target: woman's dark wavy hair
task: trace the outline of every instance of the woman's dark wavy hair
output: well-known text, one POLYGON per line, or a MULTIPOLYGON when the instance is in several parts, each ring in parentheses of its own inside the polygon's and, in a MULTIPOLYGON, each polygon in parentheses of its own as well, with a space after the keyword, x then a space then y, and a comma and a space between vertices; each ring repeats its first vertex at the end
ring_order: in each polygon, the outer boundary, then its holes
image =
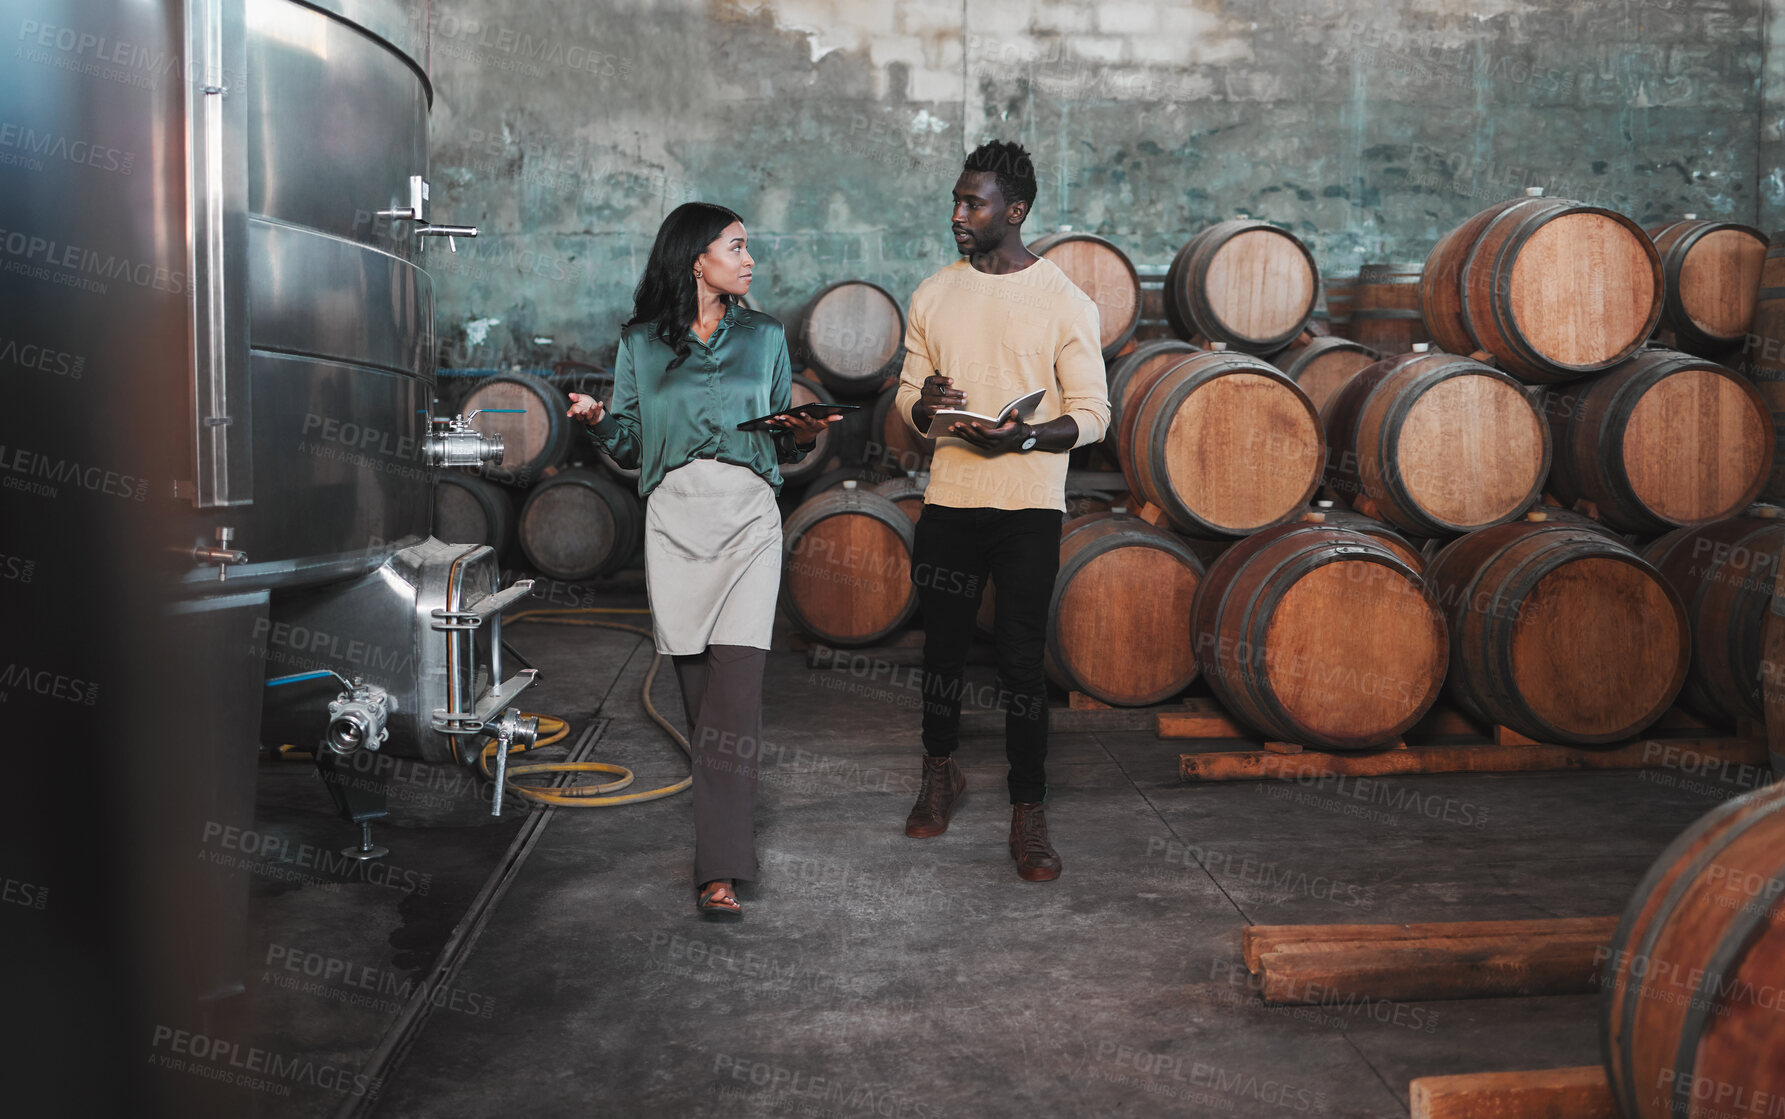
MULTIPOLYGON (((687 328, 694 323, 698 309, 697 287, 693 275, 693 263, 729 225, 742 219, 727 207, 703 202, 688 202, 676 208, 665 219, 658 232, 643 275, 635 291, 634 315, 624 325, 650 324, 676 355, 669 368, 675 368, 688 358, 691 348, 686 338, 687 328)), ((735 303, 735 296, 721 296, 726 303, 735 303)))

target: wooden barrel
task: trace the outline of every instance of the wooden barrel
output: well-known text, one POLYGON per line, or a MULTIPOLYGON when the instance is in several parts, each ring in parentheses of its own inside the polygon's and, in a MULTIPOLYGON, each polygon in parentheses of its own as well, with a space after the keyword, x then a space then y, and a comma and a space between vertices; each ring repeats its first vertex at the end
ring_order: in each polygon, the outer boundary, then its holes
POLYGON ((1144 340, 1132 350, 1109 365, 1107 371, 1106 388, 1110 414, 1105 443, 1113 446, 1119 441, 1111 437, 1120 430, 1124 403, 1129 397, 1131 387, 1140 392, 1149 387, 1158 374, 1185 357, 1203 351, 1198 347, 1175 338, 1144 340))
POLYGON ((1142 342, 1155 339, 1173 337, 1172 329, 1165 315, 1163 293, 1160 281, 1149 279, 1142 283, 1139 317, 1135 326, 1134 340, 1142 342))
POLYGON ((1760 722, 1765 716, 1761 695, 1764 623, 1769 611, 1781 550, 1785 545, 1785 523, 1776 507, 1760 506, 1753 510, 1766 515, 1741 516, 1704 525, 1678 529, 1651 541, 1640 553, 1667 580, 1683 601, 1693 636, 1691 664, 1679 699, 1696 713, 1722 726, 1734 726, 1741 716, 1760 722))
POLYGON ((1321 410, 1333 393, 1360 371, 1379 360, 1383 355, 1359 343, 1344 338, 1330 337, 1303 337, 1274 358, 1273 363, 1287 376, 1301 387, 1317 410, 1321 410))
POLYGON ((1113 358, 1133 336, 1140 317, 1141 303, 1140 280, 1132 262, 1117 246, 1105 239, 1088 233, 1063 231, 1044 236, 1028 246, 1030 252, 1057 265, 1077 287, 1098 305, 1102 353, 1106 360, 1113 358))
POLYGON ((1731 516, 1753 502, 1763 489, 1775 453, 1775 437, 1765 401, 1755 387, 1733 371, 1708 360, 1666 349, 1647 349, 1610 371, 1583 383, 1546 391, 1543 406, 1553 437, 1556 458, 1548 489, 1567 507, 1590 501, 1599 520, 1623 531, 1650 535, 1731 516))
POLYGON ((1330 398, 1321 415, 1329 449, 1326 483, 1329 493, 1369 514, 1419 536, 1445 536, 1468 532, 1517 517, 1537 499, 1550 465, 1550 435, 1532 398, 1518 381, 1479 362, 1445 353, 1415 353, 1387 359, 1362 370, 1330 398))
POLYGON ((929 478, 928 472, 911 471, 906 474, 870 485, 869 490, 894 502, 915 524, 922 513, 924 495, 929 478))
POLYGON ((1124 421, 1132 433, 1118 448, 1125 477, 1134 495, 1161 508, 1179 532, 1198 537, 1242 536, 1299 517, 1319 484, 1325 446, 1318 414, 1295 383, 1263 360, 1241 353, 1209 351, 1187 356, 1156 379, 1142 397, 1131 390, 1124 404, 1124 421))
POLYGON ((1424 575, 1446 613, 1451 640, 1450 697, 1472 715, 1541 742, 1590 745, 1626 740, 1657 720, 1680 692, 1690 658, 1689 628, 1680 598, 1652 567, 1625 546, 1599 532, 1567 524, 1526 520, 1486 528, 1451 541, 1428 565, 1424 575))
POLYGON ((643 508, 637 496, 591 469, 565 469, 534 485, 521 510, 517 535, 524 554, 541 574, 568 581, 587 579, 619 569, 633 554, 641 543, 644 529, 643 508))
POLYGON ((1785 784, 1774 783, 1719 805, 1676 838, 1655 862, 1633 893, 1610 943, 1601 969, 1600 1034, 1607 1081, 1624 1119, 1715 1119, 1776 1113, 1785 1093, 1785 1048, 1779 1023, 1781 992, 1785 984, 1785 784))
POLYGON ((518 413, 484 411, 470 421, 477 430, 502 436, 505 450, 502 462, 484 467, 485 476, 507 483, 524 486, 534 483, 544 470, 561 462, 569 449, 572 432, 566 412, 569 406, 568 397, 551 386, 543 377, 522 373, 499 373, 478 380, 460 404, 459 413, 468 415, 475 409, 520 409, 518 413))
POLYGON ((1422 549, 1423 539, 1419 542, 1404 536, 1382 521, 1337 506, 1332 500, 1320 500, 1302 518, 1302 523, 1323 524, 1370 536, 1393 552, 1417 573, 1424 571, 1426 556, 1422 549))
POLYGON ((796 628, 819 641, 838 647, 871 645, 891 635, 908 621, 918 606, 912 576, 913 523, 894 501, 847 482, 806 500, 789 515, 783 526, 783 576, 780 605, 796 628))
POLYGON ((885 388, 875 400, 864 457, 864 464, 883 474, 926 471, 936 448, 934 437, 918 434, 897 411, 896 397, 899 385, 895 382, 885 388))
POLYGON ((1386 355, 1410 352, 1415 344, 1432 341, 1421 311, 1421 263, 1363 264, 1353 286, 1347 338, 1386 355))
POLYGON ((1269 739, 1329 749, 1362 749, 1396 739, 1431 707, 1443 684, 1447 654, 1446 631, 1438 608, 1418 574, 1393 551, 1369 536, 1325 524, 1276 526, 1235 543, 1207 569, 1196 597, 1190 628, 1201 673, 1231 715, 1269 739))
POLYGON ((1203 571, 1201 561, 1172 534, 1127 514, 1097 513, 1070 520, 1063 526, 1059 570, 1051 597, 1044 660, 1048 677, 1064 689, 1080 691, 1112 706, 1140 706, 1159 703, 1182 692, 1197 676, 1197 660, 1187 635, 1191 609, 1203 571))
MULTIPOLYGON (((812 450, 798 463, 783 463, 778 467, 782 476, 789 484, 813 476, 825 470, 825 465, 835 453, 839 438, 837 429, 840 425, 840 420, 838 424, 827 425, 819 434, 812 450)), ((832 395, 815 379, 803 375, 793 377, 790 386, 790 407, 809 403, 834 403, 832 395)))
POLYGON ((1664 286, 1659 257, 1647 235, 1629 218, 1610 210, 1557 199, 1529 196, 1491 206, 1442 238, 1426 260, 1421 302, 1431 335, 1443 349, 1464 354, 1481 349, 1493 355, 1501 368, 1522 380, 1535 383, 1563 382, 1606 369, 1633 355, 1651 335, 1660 317, 1664 286))
POLYGON ((1179 338, 1188 340, 1199 334, 1244 353, 1273 354, 1291 343, 1311 320, 1319 290, 1319 273, 1312 254, 1294 234, 1265 222, 1246 220, 1219 223, 1192 237, 1175 256, 1163 286, 1167 316, 1179 338))
POLYGON ((432 536, 444 542, 466 544, 487 544, 501 557, 513 542, 515 527, 514 507, 508 493, 504 488, 479 476, 443 470, 436 475, 432 536))
POLYGON ((1351 338, 1351 320, 1357 276, 1322 277, 1322 302, 1324 306, 1328 332, 1334 337, 1351 338))
POLYGON ((1065 516, 1067 522, 1089 514, 1110 512, 1119 505, 1126 509, 1127 497, 1126 493, 1087 489, 1081 490, 1067 489, 1064 496, 1066 505, 1065 516))
POLYGON ((1666 288, 1660 325, 1673 332, 1679 349, 1703 356, 1720 356, 1742 345, 1754 316, 1763 263, 1767 252, 1767 237, 1760 229, 1735 223, 1701 220, 1691 217, 1647 229, 1662 262, 1666 288))
POLYGON ((1785 230, 1772 234, 1763 264, 1761 282, 1750 333, 1740 362, 1743 370, 1751 377, 1771 413, 1775 436, 1775 451, 1772 467, 1762 493, 1766 501, 1785 500, 1785 230))
POLYGON ((802 309, 797 320, 795 356, 831 391, 843 397, 862 397, 878 391, 887 375, 894 373, 903 351, 904 319, 899 303, 884 289, 870 282, 852 280, 833 284, 819 292, 802 309))
POLYGON ((829 490, 837 488, 847 481, 855 481, 866 487, 885 480, 887 476, 859 464, 834 468, 806 481, 800 493, 802 501, 829 490))

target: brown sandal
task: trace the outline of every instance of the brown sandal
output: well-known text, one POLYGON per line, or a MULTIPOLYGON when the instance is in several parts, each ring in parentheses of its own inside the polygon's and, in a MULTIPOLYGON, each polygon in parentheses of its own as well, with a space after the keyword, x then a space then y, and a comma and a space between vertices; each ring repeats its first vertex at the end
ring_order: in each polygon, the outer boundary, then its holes
POLYGON ((735 916, 741 916, 742 910, 730 882, 722 879, 717 879, 707 883, 701 888, 698 899, 698 908, 704 913, 711 913, 735 916))

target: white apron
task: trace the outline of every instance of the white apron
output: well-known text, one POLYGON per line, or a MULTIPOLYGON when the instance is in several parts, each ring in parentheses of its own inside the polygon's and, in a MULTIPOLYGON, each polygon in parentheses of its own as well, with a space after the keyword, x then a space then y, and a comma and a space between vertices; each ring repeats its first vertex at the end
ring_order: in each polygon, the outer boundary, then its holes
POLYGON ((780 579, 782 536, 781 517, 771 485, 751 469, 712 459, 696 459, 669 472, 647 498, 644 550, 648 592, 657 651, 664 655, 698 654, 714 643, 769 649, 780 579))

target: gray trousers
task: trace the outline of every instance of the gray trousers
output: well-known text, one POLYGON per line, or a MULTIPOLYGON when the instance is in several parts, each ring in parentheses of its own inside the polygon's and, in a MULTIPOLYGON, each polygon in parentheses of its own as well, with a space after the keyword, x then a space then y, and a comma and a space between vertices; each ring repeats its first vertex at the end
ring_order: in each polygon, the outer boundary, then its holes
POLYGON ((696 887, 716 879, 753 880, 759 875, 752 828, 761 743, 761 689, 767 649, 715 643, 699 654, 673 657, 690 731, 696 842, 693 870, 696 887))

